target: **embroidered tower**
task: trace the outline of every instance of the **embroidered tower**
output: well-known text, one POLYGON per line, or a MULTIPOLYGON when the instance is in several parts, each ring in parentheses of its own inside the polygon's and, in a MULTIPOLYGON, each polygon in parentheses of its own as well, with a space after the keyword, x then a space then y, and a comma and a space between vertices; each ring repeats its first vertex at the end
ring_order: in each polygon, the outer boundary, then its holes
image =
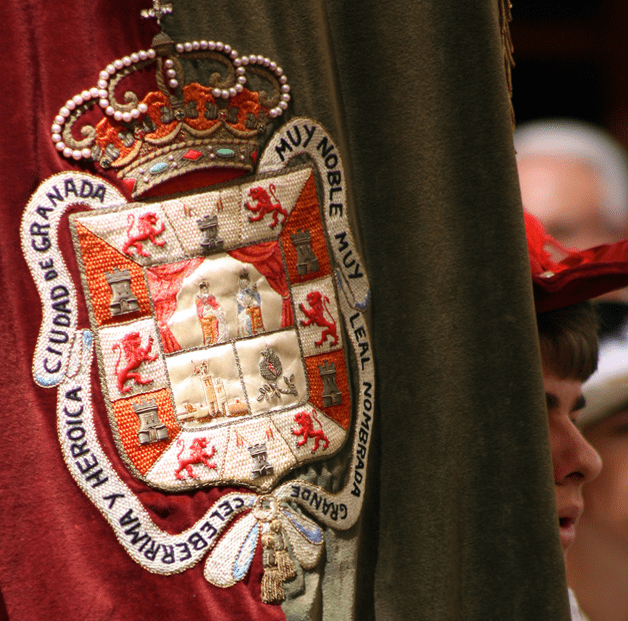
POLYGON ((297 233, 291 235, 291 239, 295 247, 297 254, 297 261, 296 265, 298 274, 303 275, 310 273, 317 272, 319 268, 318 259, 315 255, 311 247, 311 235, 309 231, 304 231, 298 230, 297 233))
POLYGON ((213 418, 226 415, 226 405, 227 399, 223 381, 221 378, 214 378, 211 374, 207 374, 202 377, 202 381, 208 408, 208 415, 213 418))
POLYGON ((217 215, 211 216, 207 215, 197 221, 198 227, 202 234, 202 238, 200 244, 202 254, 206 255, 218 250, 222 250, 224 242, 218 235, 218 219, 217 215))
POLYGON ((318 365, 319 374, 323 383, 322 399, 324 407, 329 407, 334 405, 338 405, 342 403, 342 394, 338 388, 336 382, 336 369, 335 364, 325 360, 323 365, 318 365))
POLYGON ((271 464, 267 460, 267 448, 265 443, 252 446, 248 449, 255 463, 255 467, 252 472, 252 478, 255 479, 267 475, 273 474, 274 470, 271 464))
POLYGON ((116 267, 112 272, 105 272, 105 277, 111 289, 112 297, 109 307, 112 316, 117 316, 123 314, 132 313, 139 310, 139 304, 131 288, 131 278, 129 270, 120 270, 116 267))
POLYGON ((148 400, 142 397, 141 401, 132 404, 135 413, 138 417, 140 421, 140 427, 138 433, 138 437, 140 445, 152 443, 168 439, 169 435, 166 425, 159 419, 158 412, 158 407, 154 398, 148 400))

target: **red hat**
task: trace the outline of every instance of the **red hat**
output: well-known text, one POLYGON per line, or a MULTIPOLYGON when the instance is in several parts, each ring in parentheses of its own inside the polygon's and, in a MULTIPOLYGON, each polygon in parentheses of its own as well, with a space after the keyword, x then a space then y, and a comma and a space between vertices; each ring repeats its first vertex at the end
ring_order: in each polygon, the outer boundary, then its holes
POLYGON ((564 307, 593 298, 628 285, 628 239, 616 243, 597 246, 584 250, 566 249, 545 231, 541 223, 528 212, 524 212, 529 256, 534 289, 535 306, 537 313, 564 307))

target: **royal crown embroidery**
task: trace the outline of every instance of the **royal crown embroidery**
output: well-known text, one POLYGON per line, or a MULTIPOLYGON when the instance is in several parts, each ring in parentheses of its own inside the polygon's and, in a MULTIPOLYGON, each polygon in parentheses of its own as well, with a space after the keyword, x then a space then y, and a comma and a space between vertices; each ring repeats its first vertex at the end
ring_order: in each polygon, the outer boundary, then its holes
MULTIPOLYGON (((100 72, 97 85, 74 96, 61 108, 52 125, 52 139, 57 149, 67 158, 94 161, 103 169, 115 169, 133 195, 138 195, 165 180, 193 170, 220 167, 252 172, 261 146, 272 132, 274 121, 284 113, 291 98, 289 86, 281 68, 269 58, 257 55, 241 56, 226 43, 204 40, 175 44, 163 31, 154 38, 152 47, 115 60, 100 72), (124 80, 135 72, 154 67, 157 89, 139 98, 133 91, 124 89, 124 80), (187 81, 182 60, 204 61, 216 67, 207 84, 187 81), (81 125, 82 138, 77 140, 75 126, 85 111, 99 105, 106 117, 94 126, 81 125), (118 100, 116 93, 119 86, 124 92, 124 102, 118 100), (259 91, 251 87, 252 80, 260 84, 259 91)), ((267 189, 253 188, 250 195, 259 203, 251 208, 260 220, 269 211, 282 213, 281 205, 271 201, 267 189)), ((161 18, 164 4, 143 15, 161 18)))
MULTIPOLYGON (((175 176, 198 170, 229 170, 221 185, 130 203, 109 182, 84 172, 59 173, 41 184, 25 208, 21 232, 23 250, 43 303, 43 319, 32 367, 37 384, 58 390, 58 430, 63 457, 79 486, 109 521, 129 555, 148 570, 165 575, 185 571, 205 557, 204 575, 211 584, 226 588, 245 578, 255 554, 261 554, 264 572, 260 588, 263 602, 280 603, 291 580, 320 562, 326 528, 345 530, 355 524, 361 509, 373 414, 373 364, 364 312, 369 300, 368 282, 348 225, 345 178, 340 154, 330 134, 314 120, 296 117, 279 127, 290 102, 290 90, 280 66, 258 55, 241 56, 227 44, 210 41, 176 43, 160 32, 151 48, 114 61, 101 72, 96 85, 67 101, 52 125, 52 140, 63 156, 117 170, 122 183, 137 199, 175 176), (96 434, 95 418, 111 427, 119 455, 133 477, 166 495, 215 486, 223 491, 200 520, 178 535, 159 528, 129 486, 119 476, 96 434), (346 456, 346 481, 336 492, 298 478, 301 467, 341 453, 346 456), (81 204, 68 219, 84 290, 78 294, 56 239, 66 209, 81 204), (122 103, 118 94, 126 78, 139 69, 154 69, 156 88, 140 95, 126 90, 122 103), (186 82, 186 61, 209 63, 209 82, 186 82), (92 396, 91 366, 95 354, 103 402, 92 396), (98 107, 104 116, 96 125, 83 124, 84 111, 98 107), (78 295, 85 297, 90 326, 79 326, 78 295)), ((156 0, 146 15, 160 21, 172 8, 156 0)))

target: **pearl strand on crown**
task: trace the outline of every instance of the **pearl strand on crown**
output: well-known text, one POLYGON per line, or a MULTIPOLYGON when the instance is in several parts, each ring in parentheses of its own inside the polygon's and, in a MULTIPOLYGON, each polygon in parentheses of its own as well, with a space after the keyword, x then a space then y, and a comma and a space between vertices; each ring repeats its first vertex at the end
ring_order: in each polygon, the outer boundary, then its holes
POLYGON ((135 64, 156 58, 157 53, 152 48, 148 50, 142 50, 114 61, 107 66, 99 75, 98 85, 100 96, 99 104, 107 116, 111 116, 117 121, 129 122, 133 119, 147 112, 148 108, 146 104, 141 103, 135 108, 129 111, 122 112, 113 108, 110 103, 108 97, 108 87, 110 78, 125 67, 129 67, 135 64))
POLYGON ((154 49, 140 51, 116 60, 100 72, 97 86, 82 92, 66 102, 57 115, 51 128, 53 142, 57 150, 61 151, 65 157, 77 160, 83 158, 87 159, 91 157, 91 149, 87 148, 79 149, 72 149, 63 142, 62 133, 66 121, 77 107, 87 104, 96 99, 107 115, 112 116, 117 120, 129 122, 132 118, 137 118, 148 110, 147 104, 141 103, 131 111, 122 113, 113 109, 109 104, 107 88, 110 77, 125 67, 157 57, 154 49))
MULTIPOLYGON (((122 112, 114 109, 109 100, 107 88, 111 77, 124 68, 143 61, 156 59, 157 53, 153 48, 130 54, 112 62, 100 73, 97 86, 83 91, 66 102, 57 115, 51 128, 52 140, 57 150, 62 152, 65 157, 77 160, 91 158, 91 148, 72 149, 63 142, 62 135, 64 124, 77 107, 89 103, 95 99, 99 99, 98 103, 107 116, 111 116, 117 121, 129 122, 147 112, 148 106, 143 102, 129 111, 122 112)), ((251 55, 239 57, 237 52, 226 43, 202 40, 175 44, 179 55, 200 50, 218 51, 230 57, 236 69, 236 85, 227 89, 213 88, 212 93, 216 98, 229 99, 242 91, 247 80, 245 67, 257 65, 268 69, 274 73, 280 85, 281 94, 279 104, 268 111, 269 117, 274 118, 282 115, 290 100, 290 87, 281 67, 275 62, 261 55, 251 55)), ((168 58, 164 64, 170 87, 174 89, 179 86, 172 61, 168 58)))
POLYGON ((61 151, 66 158, 72 158, 76 160, 83 158, 89 158, 91 155, 91 149, 87 148, 82 149, 72 149, 63 142, 62 134, 65 123, 75 109, 99 97, 100 93, 99 88, 93 87, 91 89, 83 91, 67 101, 61 109, 55 118, 51 128, 52 136, 52 140, 57 150, 61 151))
POLYGON ((243 65, 258 65, 267 68, 273 72, 277 78, 280 85, 281 94, 279 102, 277 106, 269 110, 268 114, 271 118, 275 118, 283 114, 283 111, 287 109, 291 97, 289 93, 290 87, 287 82, 287 78, 283 73, 283 69, 277 65, 277 63, 261 55, 249 55, 234 60, 234 64, 238 69, 235 71, 242 72, 243 76, 245 72, 243 65))

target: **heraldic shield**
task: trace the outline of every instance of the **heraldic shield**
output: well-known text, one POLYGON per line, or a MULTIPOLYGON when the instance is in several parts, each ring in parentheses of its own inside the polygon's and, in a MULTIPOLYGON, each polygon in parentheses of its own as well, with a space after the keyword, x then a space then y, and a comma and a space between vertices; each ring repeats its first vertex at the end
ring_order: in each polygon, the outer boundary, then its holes
POLYGON ((259 491, 269 491, 284 474, 300 465, 334 455, 347 439, 352 411, 336 277, 332 270, 312 166, 276 175, 268 175, 227 187, 148 204, 140 203, 73 215, 71 227, 80 261, 102 386, 119 452, 134 475, 156 488, 173 491, 209 485, 240 484, 259 491))
MULTIPOLYGON (((264 573, 272 576, 282 552, 305 570, 317 565, 325 540, 321 525, 344 531, 356 522, 361 509, 373 418, 374 372, 364 312, 369 300, 368 283, 347 224, 344 189, 330 185, 344 175, 336 147, 322 127, 309 119, 297 119, 274 135, 260 159, 257 173, 231 182, 158 199, 130 203, 107 181, 83 172, 58 173, 42 184, 28 202, 22 222, 22 247, 42 300, 43 319, 33 363, 34 380, 43 387, 58 388, 57 423, 63 457, 77 483, 110 523, 129 555, 150 572, 168 574, 185 571, 207 555, 204 575, 212 584, 226 588, 245 577, 260 541, 269 560, 264 573), (159 528, 115 467, 97 435, 97 394, 102 397, 116 448, 131 476, 166 494, 208 487, 225 487, 225 492, 196 524, 176 535, 159 528), (350 441, 345 487, 333 492, 291 474, 300 467, 336 455, 350 441), (91 329, 79 327, 79 296, 58 243, 61 222, 69 223, 91 329), (311 146, 286 150, 286 136, 299 132, 312 138, 311 146), (93 390, 92 354, 97 360, 99 390, 93 390), (306 155, 309 162, 289 166, 291 155, 306 155), (80 205, 83 209, 63 218, 68 208, 80 205), (251 493, 229 491, 235 486, 251 493)), ((271 604, 284 600, 283 589, 263 586, 262 600, 271 604)), ((296 574, 283 569, 276 582, 280 585, 296 574)))
POLYGON ((33 376, 39 386, 57 389, 57 430, 64 459, 77 484, 108 521, 130 557, 148 571, 166 575, 186 571, 206 556, 204 577, 214 585, 226 588, 247 576, 256 549, 263 547, 262 601, 276 604, 284 599, 283 583, 319 562, 324 544, 324 527, 345 530, 354 525, 361 511, 374 409, 374 371, 365 313, 370 297, 368 281, 349 226, 345 174, 340 153, 331 135, 317 121, 299 116, 279 125, 292 94, 280 67, 264 56, 241 56, 228 45, 211 41, 176 43, 160 32, 150 48, 114 61, 101 72, 97 85, 68 100, 52 123, 52 142, 64 157, 92 162, 104 171, 114 169, 136 202, 131 202, 105 178, 74 170, 54 175, 39 186, 25 208, 21 230, 22 249, 42 301, 42 323, 34 355, 33 376), (158 525, 135 492, 143 484, 165 495, 218 487, 203 516, 183 532, 173 533, 158 525), (344 482, 331 490, 300 477, 301 468, 343 453, 344 482), (124 104, 116 100, 116 85, 135 70, 155 68, 158 89, 140 97, 126 91, 124 104), (211 63, 225 74, 209 86, 184 80, 185 57, 211 63), (216 183, 185 185, 185 172, 219 172, 216 183), (72 129, 99 106, 105 117, 96 125, 72 129), (153 190, 177 177, 177 195, 153 190), (73 246, 72 271, 66 265, 68 246, 73 246), (266 79, 265 91, 253 90, 258 79, 266 79))

